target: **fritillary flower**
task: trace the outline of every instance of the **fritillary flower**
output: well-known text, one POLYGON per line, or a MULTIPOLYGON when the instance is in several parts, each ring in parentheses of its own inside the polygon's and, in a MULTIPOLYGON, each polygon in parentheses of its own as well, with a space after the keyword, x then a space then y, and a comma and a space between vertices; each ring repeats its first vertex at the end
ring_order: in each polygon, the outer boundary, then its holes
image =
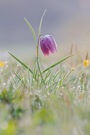
POLYGON ((41 35, 39 38, 39 44, 44 55, 47 56, 52 53, 55 53, 57 50, 57 45, 55 39, 50 35, 41 35))

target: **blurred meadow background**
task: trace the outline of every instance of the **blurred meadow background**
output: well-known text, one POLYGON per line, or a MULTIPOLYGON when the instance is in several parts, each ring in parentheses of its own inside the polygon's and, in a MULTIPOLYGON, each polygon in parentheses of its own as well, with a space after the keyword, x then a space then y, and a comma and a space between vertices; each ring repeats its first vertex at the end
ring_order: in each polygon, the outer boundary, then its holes
POLYGON ((90 53, 89 55, 90 49, 90 0, 51 0, 53 1, 45 0, 0 0, 0 135, 90 135, 90 53), (38 29, 41 17, 45 10, 47 8, 43 21, 42 26, 41 33, 48 34, 52 35, 55 39, 57 44, 57 52, 48 56, 44 56, 42 52, 39 46, 39 58, 36 54, 36 46, 34 43, 32 33, 24 19, 24 17, 28 20, 33 27, 37 35, 38 33, 38 29))
POLYGON ((42 29, 42 33, 46 34, 50 34, 54 36, 58 45, 58 49, 60 47, 59 51, 59 55, 62 51, 64 47, 66 51, 72 44, 75 46, 77 46, 83 49, 83 47, 86 52, 89 48, 89 44, 90 40, 89 35, 90 37, 90 0, 55 0, 51 1, 45 0, 44 1, 40 0, 22 0, 14 0, 16 1, 10 0, 0 0, 0 54, 5 56, 7 51, 11 52, 18 56, 26 58, 31 56, 31 54, 34 55, 35 47, 32 36, 24 20, 24 17, 31 23, 34 28, 35 32, 37 32, 41 16, 44 10, 47 9, 47 12, 44 18, 43 23, 42 29))

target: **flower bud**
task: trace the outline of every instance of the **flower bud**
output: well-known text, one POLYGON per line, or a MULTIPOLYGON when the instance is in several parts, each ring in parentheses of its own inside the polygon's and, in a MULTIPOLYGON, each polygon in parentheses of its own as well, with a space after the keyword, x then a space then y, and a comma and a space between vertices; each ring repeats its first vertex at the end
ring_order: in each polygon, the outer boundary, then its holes
POLYGON ((51 53, 55 53, 57 50, 57 45, 54 38, 50 35, 41 35, 39 38, 39 44, 43 53, 45 56, 51 54, 51 53))

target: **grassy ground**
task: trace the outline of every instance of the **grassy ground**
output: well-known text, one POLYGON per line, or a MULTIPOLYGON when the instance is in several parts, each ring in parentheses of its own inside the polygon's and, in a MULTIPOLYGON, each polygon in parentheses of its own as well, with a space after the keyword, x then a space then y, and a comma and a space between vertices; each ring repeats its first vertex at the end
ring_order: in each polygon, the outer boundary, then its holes
POLYGON ((77 54, 76 58, 72 57, 67 60, 63 61, 63 63, 60 63, 52 68, 49 68, 46 72, 45 70, 48 66, 49 65, 55 62, 52 62, 48 64, 42 63, 42 61, 39 62, 40 70, 39 69, 37 62, 34 61, 32 65, 29 66, 33 67, 31 69, 33 72, 32 74, 29 68, 19 61, 19 64, 13 57, 11 61, 6 62, 4 67, 0 68, 0 124, 0 135, 90 135, 90 66, 86 67, 82 64, 84 63, 79 63, 78 59, 78 55, 77 54), (75 67, 72 66, 74 61, 75 63, 75 67))

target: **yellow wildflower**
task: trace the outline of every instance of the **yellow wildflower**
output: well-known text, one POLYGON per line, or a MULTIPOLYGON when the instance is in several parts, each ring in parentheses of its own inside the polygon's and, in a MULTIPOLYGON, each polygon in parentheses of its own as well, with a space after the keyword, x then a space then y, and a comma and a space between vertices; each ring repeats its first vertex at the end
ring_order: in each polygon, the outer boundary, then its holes
POLYGON ((88 67, 90 65, 90 61, 86 59, 86 60, 83 61, 83 65, 86 67, 88 67))
POLYGON ((1 61, 0 62, 0 67, 4 67, 5 66, 5 62, 1 61))

